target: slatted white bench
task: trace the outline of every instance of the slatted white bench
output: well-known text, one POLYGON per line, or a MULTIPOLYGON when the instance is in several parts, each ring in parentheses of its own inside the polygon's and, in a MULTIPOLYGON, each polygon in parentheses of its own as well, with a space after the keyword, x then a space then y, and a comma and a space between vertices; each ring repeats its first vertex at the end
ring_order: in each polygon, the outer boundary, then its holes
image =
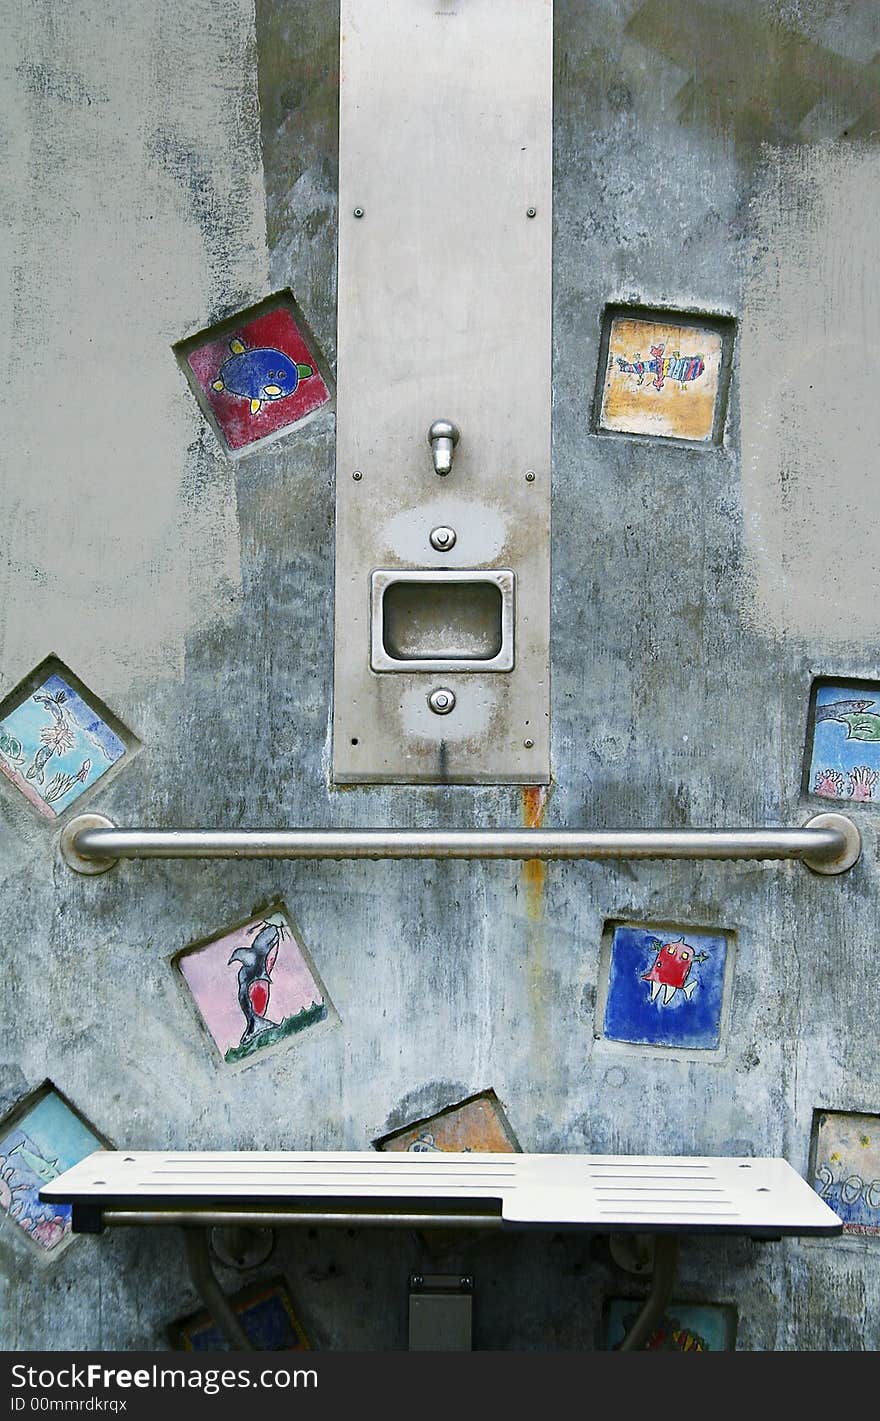
POLYGON ((211 1267, 207 1230, 217 1226, 268 1227, 310 1225, 572 1231, 652 1234, 656 1243, 651 1294, 622 1344, 623 1351, 640 1348, 671 1301, 678 1236, 694 1234, 739 1234, 758 1239, 778 1239, 786 1235, 834 1236, 842 1232, 841 1221, 783 1158, 660 1157, 560 1154, 208 1152, 96 1152, 39 1190, 44 1202, 71 1204, 73 1231, 94 1233, 117 1226, 183 1226, 192 1282, 232 1347, 250 1351, 247 1338, 211 1267))

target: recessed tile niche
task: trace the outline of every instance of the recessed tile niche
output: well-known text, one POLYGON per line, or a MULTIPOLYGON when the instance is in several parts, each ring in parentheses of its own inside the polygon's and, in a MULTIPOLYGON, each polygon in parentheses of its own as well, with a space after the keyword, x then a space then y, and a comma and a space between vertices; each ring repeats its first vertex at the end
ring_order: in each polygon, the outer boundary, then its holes
POLYGON ((139 749, 139 742, 77 677, 55 657, 48 658, 0 703, 0 773, 42 817, 54 821, 60 819, 81 797, 120 768, 126 757, 139 749))
POLYGON ((264 913, 207 941, 190 946, 173 959, 207 1035, 227 1066, 262 1058, 267 1051, 311 1034, 319 1024, 336 1017, 335 1010, 285 905, 276 903, 264 913))
POLYGON ((448 1152, 519 1152, 520 1147, 506 1115, 494 1091, 488 1090, 447 1107, 433 1115, 413 1122, 374 1141, 375 1148, 384 1151, 423 1153, 448 1152))
POLYGON ((199 406, 227 454, 234 459, 299 427, 333 402, 333 379, 305 317, 289 289, 244 310, 176 344, 174 350, 199 406))
POLYGON ((811 1148, 810 1181, 818 1193, 843 1221, 844 1233, 880 1237, 880 1114, 829 1110, 814 1111, 811 1148))
MULTIPOLYGON (((245 1287, 229 1298, 229 1303, 255 1351, 294 1351, 311 1350, 306 1332, 295 1313, 293 1303, 285 1280, 279 1277, 268 1281, 263 1280, 245 1287)), ((168 1339, 173 1349, 181 1351, 212 1352, 228 1350, 228 1344, 217 1324, 205 1309, 171 1323, 167 1330, 168 1339)))
POLYGON ((593 431, 602 434, 621 434, 702 445, 722 442, 732 353, 734 324, 732 318, 634 307, 608 306, 604 314, 593 416, 593 431))
POLYGON ((40 1189, 95 1151, 106 1146, 107 1142, 51 1082, 47 1081, 17 1105, 0 1123, 0 1213, 17 1225, 42 1256, 56 1254, 71 1242, 71 1206, 63 1204, 43 1204, 38 1197, 40 1189))
MULTIPOLYGON (((674 1352, 709 1352, 734 1350, 737 1327, 737 1310, 729 1304, 717 1304, 672 1302, 663 1317, 654 1327, 643 1345, 643 1350, 674 1352)), ((608 1301, 605 1311, 605 1350, 617 1350, 625 1335, 636 1319, 644 1303, 644 1299, 632 1300, 616 1298, 608 1301)))
POLYGON ((813 685, 810 703, 804 771, 803 791, 805 795, 826 800, 845 800, 851 803, 880 803, 880 683, 852 678, 819 678, 813 685))
POLYGON ((662 924, 612 923, 606 926, 600 957, 600 977, 597 995, 595 1036, 627 1045, 690 1051, 713 1051, 721 1046, 731 987, 732 945, 730 934, 719 930, 662 924))

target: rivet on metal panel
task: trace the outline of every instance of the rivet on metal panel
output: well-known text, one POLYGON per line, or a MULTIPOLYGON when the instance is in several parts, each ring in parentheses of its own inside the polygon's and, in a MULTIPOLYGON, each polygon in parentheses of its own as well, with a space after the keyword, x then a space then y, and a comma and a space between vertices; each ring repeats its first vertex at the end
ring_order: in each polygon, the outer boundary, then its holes
POLYGON ((533 748, 534 744, 533 740, 529 738, 523 740, 524 748, 529 749, 533 748))
POLYGON ((529 207, 526 214, 528 218, 534 218, 536 215, 536 207, 529 207))
POLYGON ((526 471, 525 477, 526 481, 531 483, 535 481, 535 471, 530 469, 531 470, 526 471))
POLYGON ((455 530, 446 526, 440 526, 435 528, 431 531, 429 539, 432 547, 436 550, 441 551, 448 551, 454 546, 457 540, 457 535, 455 530))
POLYGON ((357 219, 361 219, 364 215, 364 209, 359 206, 353 209, 353 216, 357 219))
POLYGON ((362 477, 362 471, 356 470, 352 472, 352 477, 354 481, 361 481, 362 477))
POLYGON ((450 688, 437 688, 430 693, 428 700, 429 707, 437 714, 444 715, 452 711, 456 703, 455 693, 450 688))

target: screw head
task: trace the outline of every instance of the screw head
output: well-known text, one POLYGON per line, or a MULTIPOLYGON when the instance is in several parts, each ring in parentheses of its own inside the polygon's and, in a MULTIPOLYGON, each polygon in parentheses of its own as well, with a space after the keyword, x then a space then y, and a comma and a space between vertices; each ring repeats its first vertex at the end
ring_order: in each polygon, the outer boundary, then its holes
POLYGON ((526 214, 529 219, 536 217, 536 207, 529 207, 526 214))
POLYGON ((361 481, 362 477, 362 473, 359 469, 352 472, 352 477, 354 481, 361 481))
POLYGON ((457 540, 457 535, 455 530, 447 526, 438 526, 432 530, 429 536, 429 540, 432 547, 438 551, 448 551, 454 546, 457 540))
POLYGON ((435 713, 441 715, 449 714, 453 709, 456 703, 456 698, 454 692, 448 688, 439 687, 434 689, 428 696, 428 703, 431 710, 435 713))
POLYGON ((525 480, 530 483, 535 481, 535 471, 530 469, 525 474, 525 480))
POLYGON ((364 208, 358 206, 353 209, 353 216, 357 219, 361 219, 364 215, 364 208))

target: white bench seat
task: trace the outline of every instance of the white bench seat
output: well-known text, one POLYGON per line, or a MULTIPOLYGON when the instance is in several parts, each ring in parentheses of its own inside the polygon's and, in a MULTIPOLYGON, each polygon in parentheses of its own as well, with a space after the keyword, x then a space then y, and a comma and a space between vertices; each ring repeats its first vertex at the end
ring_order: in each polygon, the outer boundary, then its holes
POLYGON ((182 1152, 98 1151, 41 1188, 42 1201, 72 1205, 72 1227, 77 1232, 99 1232, 111 1226, 181 1225, 192 1279, 204 1303, 233 1348, 251 1351, 251 1345, 212 1269, 207 1230, 220 1225, 285 1227, 300 1224, 425 1228, 476 1228, 581 1230, 597 1233, 637 1232, 654 1235, 654 1266, 650 1293, 620 1348, 634 1351, 644 1344, 671 1300, 679 1234, 743 1234, 760 1240, 791 1235, 833 1236, 842 1232, 842 1222, 784 1159, 540 1154, 328 1152, 182 1152))
POLYGON ((444 1215, 466 1212, 478 1219, 496 1217, 509 1227, 585 1228, 599 1233, 624 1230, 745 1233, 750 1235, 837 1234, 842 1222, 784 1159, 523 1154, 321 1152, 148 1152, 98 1151, 42 1188, 41 1199, 72 1204, 76 1214, 157 1214, 195 1209, 218 1214, 270 1208, 274 1213, 295 1215, 317 1206, 346 1213, 444 1215))

